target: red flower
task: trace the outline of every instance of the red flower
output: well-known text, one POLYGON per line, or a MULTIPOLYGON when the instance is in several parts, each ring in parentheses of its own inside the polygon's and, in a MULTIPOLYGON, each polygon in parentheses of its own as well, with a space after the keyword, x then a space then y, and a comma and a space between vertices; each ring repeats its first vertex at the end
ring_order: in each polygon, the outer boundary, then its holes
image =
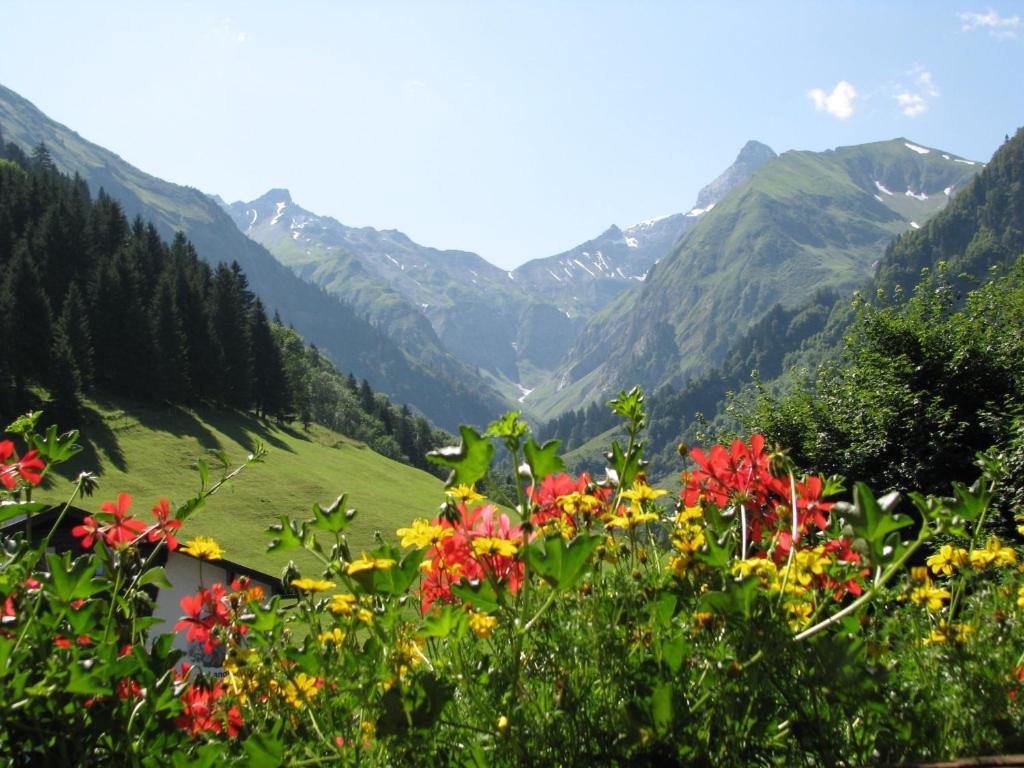
POLYGON ((27 453, 19 460, 11 464, 6 463, 14 453, 14 445, 11 440, 0 441, 0 483, 9 490, 15 489, 18 476, 32 485, 37 485, 41 480, 40 472, 45 468, 45 464, 39 456, 38 450, 32 450, 27 453))
POLYGON ((106 528, 102 523, 91 516, 84 517, 83 525, 75 526, 72 531, 73 536, 82 538, 81 543, 84 549, 90 549, 96 541, 103 541, 106 528))
POLYGON ((152 513, 157 519, 156 525, 152 527, 147 537, 150 542, 158 542, 161 538, 165 539, 169 551, 174 551, 178 546, 178 541, 174 534, 181 526, 181 522, 175 519, 171 519, 169 505, 166 499, 161 498, 158 503, 152 509, 152 513))
POLYGON ((82 537, 82 546, 87 549, 93 546, 95 542, 100 541, 111 547, 118 548, 132 543, 141 534, 148 528, 143 522, 136 520, 127 512, 133 500, 129 494, 120 493, 116 504, 108 501, 101 503, 101 517, 88 516, 83 520, 83 524, 72 528, 72 534, 77 537, 82 537))
POLYGON ((224 689, 218 680, 209 688, 202 688, 191 684, 181 697, 184 705, 182 715, 175 719, 175 723, 178 727, 188 731, 193 736, 208 732, 219 733, 226 729, 229 736, 234 737, 238 735, 239 729, 244 725, 238 705, 234 705, 226 711, 217 702, 224 696, 224 689))
POLYGON ((124 492, 118 495, 116 507, 113 502, 106 501, 101 504, 101 511, 114 516, 114 520, 105 532, 105 540, 107 544, 116 548, 121 545, 130 543, 148 527, 144 524, 127 514, 132 502, 132 497, 124 492))
POLYGON ((195 641, 204 643, 204 650, 208 655, 220 641, 211 631, 216 627, 230 625, 229 610, 223 599, 225 595, 225 588, 220 583, 212 585, 210 589, 201 589, 196 595, 183 597, 179 603, 186 615, 174 626, 175 632, 187 628, 188 632, 186 638, 189 642, 195 641))

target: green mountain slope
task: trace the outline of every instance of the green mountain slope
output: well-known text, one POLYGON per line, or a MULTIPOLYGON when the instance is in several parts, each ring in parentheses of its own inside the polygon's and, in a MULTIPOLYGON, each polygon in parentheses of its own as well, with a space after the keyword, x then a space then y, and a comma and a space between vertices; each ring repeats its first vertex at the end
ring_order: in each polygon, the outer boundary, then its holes
MULTIPOLYGON (((80 507, 98 512, 100 502, 125 491, 134 497, 133 510, 144 518, 160 496, 181 503, 198 490, 199 477, 193 465, 200 458, 215 464, 211 451, 223 451, 234 466, 243 462, 258 440, 269 448, 265 461, 246 470, 230 485, 211 497, 206 506, 188 521, 182 531, 184 537, 212 536, 223 546, 229 559, 276 574, 295 553, 265 553, 270 540, 263 532, 283 514, 305 520, 314 502, 329 503, 343 492, 348 494, 347 506, 360 511, 347 533, 353 551, 372 547, 376 529, 390 534, 417 516, 432 517, 443 494, 443 482, 429 474, 381 456, 362 444, 320 427, 280 426, 226 410, 150 407, 119 399, 88 403, 79 426, 85 451, 60 469, 68 480, 85 470, 99 474, 99 489, 93 497, 81 500, 80 507)), ((46 491, 45 498, 57 502, 68 486, 58 482, 46 491)))
POLYGON ((22 97, 0 85, 0 130, 5 138, 28 150, 44 142, 58 167, 68 173, 79 173, 95 192, 102 188, 119 202, 129 217, 140 215, 156 224, 159 233, 168 241, 177 230, 185 231, 202 259, 212 263, 237 261, 269 311, 278 310, 285 321, 294 325, 306 339, 325 351, 342 370, 350 371, 399 402, 411 403, 440 425, 452 428, 462 421, 484 423, 503 408, 503 400, 469 368, 448 357, 447 366, 426 366, 346 305, 298 277, 275 260, 267 250, 244 236, 214 200, 195 189, 172 184, 136 169, 111 152, 89 142, 70 129, 50 119, 22 97))
POLYGON ((650 390, 669 383, 679 385, 724 358, 741 333, 777 303, 787 308, 803 303, 822 287, 848 293, 870 275, 895 235, 919 226, 938 210, 983 166, 900 139, 822 152, 788 152, 771 161, 723 199, 649 274, 646 280, 596 316, 581 335, 555 386, 534 396, 554 405, 546 415, 600 398, 637 380, 650 390))

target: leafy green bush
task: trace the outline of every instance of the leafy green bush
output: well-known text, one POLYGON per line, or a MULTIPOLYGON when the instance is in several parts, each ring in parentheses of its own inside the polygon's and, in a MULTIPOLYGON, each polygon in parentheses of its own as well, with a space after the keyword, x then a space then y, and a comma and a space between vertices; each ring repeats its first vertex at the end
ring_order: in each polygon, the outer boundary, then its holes
MULTIPOLYGON (((48 538, 33 547, 20 537, 4 542, 0 578, 3 624, 0 635, 0 750, 10 764, 291 765, 885 764, 1020 749, 1024 588, 1016 550, 981 533, 993 499, 989 483, 954 484, 952 499, 912 494, 903 503, 856 483, 850 504, 828 500, 843 488, 839 479, 802 475, 782 452, 766 450, 762 436, 693 452, 677 504, 662 508, 668 492, 649 487, 643 472, 644 396, 636 389, 611 401, 629 439, 613 446, 606 480, 566 475, 554 442, 538 445, 514 412, 481 433, 463 426, 461 444, 431 454, 452 473, 438 517, 415 521, 369 552, 350 552, 345 532, 356 513, 340 498, 301 521, 284 517, 270 532, 272 550, 304 549, 322 562, 321 573, 287 575, 291 596, 269 598, 248 583, 209 584, 182 600, 177 631, 223 657, 224 678, 207 676, 182 664, 168 634, 154 635, 147 587, 165 581, 153 554, 176 546, 179 527, 220 486, 203 473, 198 496, 176 509, 158 501, 150 518, 133 516, 126 496, 75 528, 83 553, 44 554, 48 538), (478 495, 476 485, 489 470, 497 440, 516 467, 518 520, 478 495), (947 542, 918 566, 936 536, 947 542)), ((73 454, 75 435, 37 434, 31 417, 11 426, 26 446, 19 455, 12 440, 0 443, 5 517, 39 511, 31 491, 50 467, 73 454)), ((214 560, 221 554, 214 541, 188 541, 193 555, 214 560)), ((72 501, 92 483, 82 475, 71 492, 72 501)))

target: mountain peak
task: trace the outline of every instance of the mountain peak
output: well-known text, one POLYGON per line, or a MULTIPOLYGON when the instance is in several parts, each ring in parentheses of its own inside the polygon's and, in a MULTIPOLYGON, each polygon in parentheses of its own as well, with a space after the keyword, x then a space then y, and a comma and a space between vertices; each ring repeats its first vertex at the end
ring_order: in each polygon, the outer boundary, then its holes
POLYGON ((706 210, 720 200, 735 186, 777 156, 771 148, 760 142, 751 139, 743 146, 732 165, 728 168, 717 178, 701 190, 698 196, 695 209, 706 210))
POLYGON ((767 161, 776 157, 776 153, 767 145, 755 140, 748 140, 740 151, 734 164, 745 163, 752 163, 762 164, 767 161))
POLYGON ((274 204, 283 202, 289 204, 293 203, 289 190, 285 188, 272 188, 262 196, 253 201, 253 204, 274 204))

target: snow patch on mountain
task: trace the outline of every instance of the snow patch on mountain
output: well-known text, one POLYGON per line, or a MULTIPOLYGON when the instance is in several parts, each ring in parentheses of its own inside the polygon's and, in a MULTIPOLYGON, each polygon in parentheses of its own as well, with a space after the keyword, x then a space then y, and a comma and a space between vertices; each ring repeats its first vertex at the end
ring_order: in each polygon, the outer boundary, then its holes
POLYGON ((910 189, 908 188, 905 193, 906 196, 922 201, 928 200, 928 195, 924 193, 915 193, 910 189))
POLYGON ((920 154, 929 154, 930 150, 926 148, 907 142, 903 144, 909 149, 920 154))
POLYGON ((892 196, 894 193, 885 187, 880 181, 877 180, 874 182, 877 189, 885 194, 892 196))
POLYGON ((281 201, 276 204, 276 212, 270 223, 271 226, 275 226, 283 214, 283 212, 287 205, 287 202, 281 201))

